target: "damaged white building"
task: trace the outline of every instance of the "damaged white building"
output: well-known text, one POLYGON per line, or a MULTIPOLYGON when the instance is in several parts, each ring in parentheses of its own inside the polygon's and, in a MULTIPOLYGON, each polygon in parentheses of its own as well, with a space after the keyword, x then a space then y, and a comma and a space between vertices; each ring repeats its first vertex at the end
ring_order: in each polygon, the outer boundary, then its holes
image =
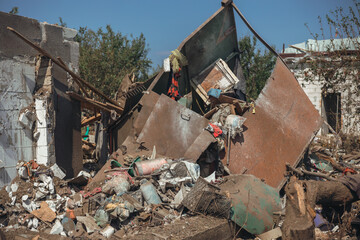
MULTIPOLYGON (((358 62, 351 66, 337 69, 338 73, 337 78, 345 78, 332 87, 325 87, 325 83, 324 78, 312 73, 311 66, 315 61, 340 61, 343 56, 356 60, 358 56, 360 38, 356 39, 345 38, 343 39, 319 40, 309 39, 305 42, 292 45, 280 54, 294 74, 305 92, 315 107, 320 113, 323 118, 336 132, 351 133, 360 134, 360 87, 358 80, 354 80, 354 76, 359 77, 358 72, 359 67, 358 62), (337 59, 331 54, 336 53, 337 59), (352 74, 345 73, 351 71, 352 74)), ((327 134, 331 132, 327 124, 323 124, 321 130, 321 134, 327 134)))
POLYGON ((9 27, 19 30, 44 49, 53 55, 59 57, 72 71, 77 71, 78 66, 79 50, 78 43, 73 40, 77 33, 75 30, 45 23, 41 23, 36 20, 6 13, 0 11, 0 185, 7 185, 16 175, 16 164, 20 161, 28 161, 34 159, 40 164, 50 165, 56 163, 66 171, 68 177, 75 175, 82 169, 82 159, 80 121, 81 114, 80 103, 71 99, 65 92, 72 88, 72 82, 67 73, 51 62, 48 58, 38 55, 37 51, 29 46, 7 29, 9 27))

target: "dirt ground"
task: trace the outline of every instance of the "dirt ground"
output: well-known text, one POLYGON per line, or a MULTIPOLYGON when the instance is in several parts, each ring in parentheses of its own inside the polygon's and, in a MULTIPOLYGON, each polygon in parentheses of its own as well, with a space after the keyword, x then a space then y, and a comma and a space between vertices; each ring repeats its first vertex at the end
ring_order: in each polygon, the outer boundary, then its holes
MULTIPOLYGON (((128 233, 121 236, 120 232, 112 237, 113 240, 118 239, 124 239, 141 240, 146 239, 150 240, 165 239, 209 239, 209 235, 213 239, 226 239, 225 236, 228 235, 230 240, 232 238, 230 228, 232 228, 232 225, 228 223, 228 220, 209 216, 198 215, 193 217, 185 218, 180 219, 171 224, 167 225, 162 225, 154 227, 144 227, 136 229, 128 233)), ((235 229, 234 232, 235 235, 235 229)))

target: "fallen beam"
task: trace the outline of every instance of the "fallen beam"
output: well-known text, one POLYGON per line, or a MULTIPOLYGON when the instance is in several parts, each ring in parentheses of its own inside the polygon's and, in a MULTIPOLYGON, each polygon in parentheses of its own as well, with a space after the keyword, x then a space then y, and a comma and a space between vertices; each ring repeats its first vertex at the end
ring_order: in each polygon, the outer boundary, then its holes
POLYGON ((81 102, 81 103, 85 103, 85 104, 94 108, 100 109, 108 112, 111 113, 111 109, 105 107, 99 104, 92 102, 88 101, 83 97, 80 95, 70 91, 69 91, 67 92, 66 92, 69 96, 81 102))
POLYGON ((70 69, 57 59, 53 57, 47 52, 43 49, 37 45, 33 43, 24 36, 11 27, 7 27, 7 29, 14 33, 14 34, 20 38, 29 45, 45 56, 49 58, 56 64, 71 75, 78 82, 80 82, 97 94, 115 105, 119 106, 119 104, 115 101, 110 98, 100 91, 96 89, 93 85, 89 83, 84 80, 79 76, 72 71, 70 69))
POLYGON ((81 123, 81 127, 87 126, 88 125, 100 119, 101 119, 101 114, 99 113, 91 117, 84 119, 81 123))
POLYGON ((338 178, 338 181, 301 181, 291 176, 291 181, 286 185, 285 190, 287 199, 286 204, 286 213, 284 223, 282 227, 282 235, 285 240, 315 239, 315 227, 313 219, 314 219, 316 214, 314 210, 316 203, 325 206, 337 207, 340 209, 345 209, 347 205, 359 199, 359 195, 356 195, 355 191, 351 190, 350 184, 356 188, 355 182, 359 183, 360 175, 353 175, 349 177, 338 178))
POLYGON ((116 106, 112 104, 107 104, 88 98, 87 98, 75 93, 76 92, 67 91, 66 93, 75 99, 80 100, 78 101, 84 102, 97 107, 106 111, 111 112, 111 110, 113 110, 120 114, 123 112, 123 108, 116 106))

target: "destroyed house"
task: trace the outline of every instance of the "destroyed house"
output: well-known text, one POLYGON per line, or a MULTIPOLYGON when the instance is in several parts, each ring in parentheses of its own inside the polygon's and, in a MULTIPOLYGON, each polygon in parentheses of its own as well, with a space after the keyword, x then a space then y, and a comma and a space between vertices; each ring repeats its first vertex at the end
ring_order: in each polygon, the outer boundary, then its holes
POLYGON ((315 239, 315 236, 334 233, 343 236, 345 227, 352 227, 347 235, 359 235, 359 208, 355 206, 350 214, 343 215, 347 226, 333 225, 334 212, 327 207, 336 207, 342 211, 360 198, 360 151, 339 154, 337 145, 334 152, 313 140, 324 121, 289 68, 290 62, 279 55, 257 34, 231 0, 223 0, 220 8, 183 41, 164 61, 163 70, 145 82, 134 82, 135 75, 129 74, 124 77, 114 98, 105 95, 77 74, 78 44, 73 41, 76 31, 18 16, 0 13, 0 151, 0 176, 2 187, 0 197, 0 233, 27 239, 49 239, 58 237, 62 239, 210 239, 315 239), (276 65, 256 101, 247 99, 245 81, 240 64, 235 13, 237 13, 257 38, 277 56, 276 65), (87 131, 82 137, 80 129, 87 126, 87 131))
POLYGON ((185 56, 188 64, 181 68, 180 75, 178 79, 179 91, 181 98, 176 102, 167 96, 171 80, 171 71, 162 70, 158 75, 126 94, 126 110, 120 118, 109 127, 110 151, 115 151, 122 147, 131 148, 138 144, 150 150, 155 149, 157 154, 170 157, 190 159, 195 162, 199 159, 202 154, 215 140, 204 130, 216 110, 209 102, 208 91, 212 88, 222 89, 222 93, 217 101, 221 103, 229 103, 246 119, 243 133, 231 140, 219 156, 230 173, 238 174, 243 173, 251 174, 265 180, 267 184, 280 189, 285 182, 284 173, 286 169, 285 164, 297 165, 303 155, 306 148, 317 132, 321 124, 321 118, 295 78, 279 56, 273 72, 251 110, 242 105, 246 91, 245 82, 239 62, 239 53, 234 11, 239 9, 230 1, 225 2, 222 7, 185 39, 181 43, 177 49, 185 56))
MULTIPOLYGON (((285 182, 284 174, 286 162, 294 166, 301 160, 307 146, 316 133, 321 123, 320 116, 282 59, 278 57, 274 70, 256 101, 250 104, 245 102, 246 90, 245 82, 239 62, 239 52, 234 12, 242 15, 232 1, 224 1, 220 9, 188 36, 164 63, 164 69, 155 76, 144 83, 140 83, 119 95, 119 102, 106 96, 76 74, 78 53, 78 45, 72 40, 76 33, 74 30, 37 22, 31 19, 2 13, 2 39, 16 39, 5 41, 2 63, 16 66, 21 69, 4 66, 3 77, 6 80, 1 95, 9 103, 15 103, 12 95, 27 94, 29 100, 14 107, 2 107, 2 125, 12 123, 13 127, 2 127, 2 154, 4 165, 3 171, 9 175, 4 182, 9 182, 15 175, 15 165, 20 160, 26 161, 33 159, 45 165, 50 165, 55 162, 66 170, 68 177, 76 175, 81 169, 81 138, 80 127, 90 123, 86 120, 80 123, 80 107, 103 113, 90 118, 92 122, 101 118, 95 140, 97 158, 101 164, 105 163, 109 154, 121 149, 135 151, 140 148, 155 150, 158 155, 174 158, 183 158, 206 165, 210 162, 221 160, 228 173, 249 173, 264 180, 272 187, 281 188, 285 182), (227 138, 217 136, 211 122, 215 122, 228 132, 227 138), (84 86, 103 99, 106 103, 90 98, 84 86), (31 40, 13 29, 21 27, 29 25, 25 33, 31 40), (11 80, 14 73, 17 85, 24 87, 11 90, 11 80), (219 147, 218 152, 213 151, 217 141, 219 147), (34 58, 38 55, 34 49, 41 53, 42 57, 34 58), (40 121, 39 116, 43 116, 47 120, 40 121), (40 48, 32 42, 40 42, 40 48)), ((124 80, 119 90, 126 89, 124 80)), ((217 168, 214 164, 209 169, 217 168)))
POLYGON ((77 88, 72 82, 68 74, 46 57, 42 56, 7 29, 7 27, 15 28, 26 35, 31 41, 36 43, 54 55, 60 57, 65 64, 76 72, 78 68, 79 46, 73 39, 78 31, 46 23, 41 23, 33 19, 11 14, 0 12, 0 141, 0 185, 9 184, 16 175, 16 166, 19 161, 29 161, 35 159, 39 164, 50 165, 56 163, 64 169, 69 177, 76 175, 82 168, 82 158, 80 124, 81 116, 80 103, 71 99, 65 92, 77 88))

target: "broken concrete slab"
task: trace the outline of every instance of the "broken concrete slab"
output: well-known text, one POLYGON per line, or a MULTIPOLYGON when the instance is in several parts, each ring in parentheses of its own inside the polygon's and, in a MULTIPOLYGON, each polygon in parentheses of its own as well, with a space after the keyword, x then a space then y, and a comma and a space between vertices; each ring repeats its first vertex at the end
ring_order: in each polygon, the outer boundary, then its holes
POLYGON ((87 233, 92 233, 101 229, 99 227, 96 223, 93 217, 92 217, 88 215, 86 216, 77 216, 76 219, 79 222, 83 223, 85 226, 87 233))
POLYGON ((275 228, 271 230, 266 232, 256 236, 262 240, 268 240, 277 239, 281 237, 282 235, 281 229, 278 227, 276 228, 275 228))
POLYGON ((60 221, 61 220, 56 220, 55 223, 52 228, 50 232, 50 234, 61 234, 63 231, 63 227, 60 221))

